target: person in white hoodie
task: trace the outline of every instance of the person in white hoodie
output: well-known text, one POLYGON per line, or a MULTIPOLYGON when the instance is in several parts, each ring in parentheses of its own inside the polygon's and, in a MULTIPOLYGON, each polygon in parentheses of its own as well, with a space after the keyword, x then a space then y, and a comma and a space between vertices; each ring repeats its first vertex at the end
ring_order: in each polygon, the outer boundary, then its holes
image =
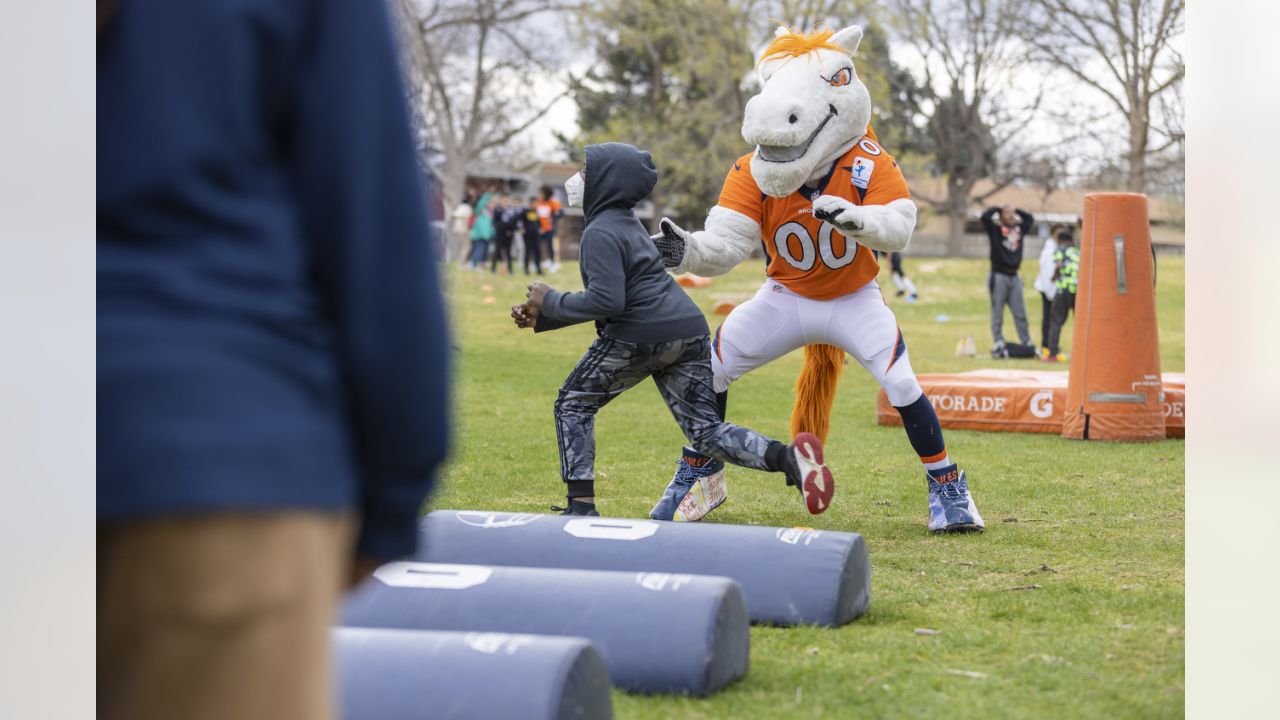
POLYGON ((1058 248, 1057 240, 1059 233, 1067 229, 1065 225, 1055 224, 1046 239, 1039 256, 1039 265, 1034 287, 1039 293, 1042 299, 1041 344, 1041 356, 1047 355, 1049 346, 1048 339, 1051 321, 1051 306, 1057 290, 1054 280, 1055 265, 1054 254, 1058 248))

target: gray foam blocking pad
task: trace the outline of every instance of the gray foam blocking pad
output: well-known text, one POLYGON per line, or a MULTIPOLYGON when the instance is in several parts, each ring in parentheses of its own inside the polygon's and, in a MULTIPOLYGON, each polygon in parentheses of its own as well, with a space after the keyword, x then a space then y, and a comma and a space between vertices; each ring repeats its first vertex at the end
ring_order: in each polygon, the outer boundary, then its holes
POLYGON ((746 674, 749 654, 749 626, 740 586, 729 578, 655 573, 617 572, 400 562, 382 566, 348 596, 341 615, 344 626, 560 635, 588 638, 599 649, 614 684, 624 689, 653 693, 710 694, 746 674))
POLYGON ((588 639, 512 634, 336 628, 332 635, 337 670, 340 716, 346 720, 418 720, 456 718, 559 720, 612 717, 609 675, 600 654, 588 639))
POLYGON ((448 717, 488 717, 494 719, 566 720, 613 716, 613 704, 609 697, 609 675, 602 658, 588 639, 500 633, 450 633, 431 630, 392 630, 357 628, 336 628, 333 633, 334 656, 337 667, 340 716, 347 720, 433 720, 448 717), (503 691, 493 692, 498 682, 503 691))
POLYGON ((741 583, 751 621, 784 625, 808 624, 839 626, 866 613, 870 602, 870 559, 864 539, 857 533, 807 529, 697 523, 692 524, 613 518, 441 510, 426 515, 420 526, 418 561, 723 575, 741 583))

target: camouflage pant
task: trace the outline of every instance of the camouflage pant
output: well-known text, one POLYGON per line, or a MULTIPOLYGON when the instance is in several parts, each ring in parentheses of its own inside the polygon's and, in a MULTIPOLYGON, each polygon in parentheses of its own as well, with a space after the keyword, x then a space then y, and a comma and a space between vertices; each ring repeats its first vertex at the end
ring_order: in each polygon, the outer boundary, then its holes
POLYGON ((767 471, 765 456, 772 439, 745 428, 724 422, 718 414, 712 380, 709 338, 701 336, 652 344, 627 343, 602 334, 590 347, 564 382, 554 406, 562 474, 566 482, 594 480, 594 418, 601 408, 624 391, 652 377, 677 422, 695 450, 733 464, 767 471))

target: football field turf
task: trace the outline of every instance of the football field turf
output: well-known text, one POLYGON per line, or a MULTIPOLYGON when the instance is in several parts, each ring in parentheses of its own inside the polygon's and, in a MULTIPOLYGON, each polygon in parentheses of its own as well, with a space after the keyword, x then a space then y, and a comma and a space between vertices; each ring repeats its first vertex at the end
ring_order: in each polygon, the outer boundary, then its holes
MULTIPOLYGON (((709 699, 649 697, 614 692, 618 718, 1181 717, 1184 691, 1184 444, 1180 439, 1146 444, 1087 443, 1040 435, 946 431, 949 454, 968 472, 970 488, 988 526, 984 535, 934 537, 926 532, 925 475, 901 428, 875 425, 875 382, 855 362, 847 367, 837 396, 826 453, 839 487, 830 511, 811 517, 781 476, 729 467, 729 500, 706 521, 856 531, 865 536, 872 558, 872 602, 869 614, 839 629, 752 627, 750 669, 746 678, 709 699)), ((514 328, 508 307, 523 299, 527 277, 462 271, 444 270, 455 348, 453 452, 431 507, 540 512, 563 502, 551 408, 559 385, 595 335, 591 324, 540 334, 514 328)), ((921 291, 917 304, 895 299, 886 268, 879 279, 899 322, 916 372, 950 372, 992 367, 1066 370, 1029 360, 990 360, 985 261, 906 257, 906 269, 921 291), (963 334, 975 337, 979 358, 955 358, 955 346, 963 334)), ((644 518, 671 476, 683 438, 651 382, 616 399, 597 416, 597 495, 603 515, 644 518)), ((738 380, 729 394, 729 420, 784 440, 801 353, 797 351, 738 380)), ((1157 299, 1162 370, 1184 370, 1184 258, 1159 260, 1157 299)), ((762 261, 750 260, 706 289, 689 290, 715 328, 721 318, 710 313, 716 297, 747 298, 763 280, 762 261)), ((1037 263, 1031 257, 1022 267, 1033 339, 1039 340, 1040 298, 1030 287, 1037 263)), ((545 280, 558 289, 581 289, 577 266, 569 263, 545 280)), ((1072 325, 1063 330, 1064 351, 1070 353, 1072 325)), ((1006 315, 1005 336, 1017 337, 1006 315)))

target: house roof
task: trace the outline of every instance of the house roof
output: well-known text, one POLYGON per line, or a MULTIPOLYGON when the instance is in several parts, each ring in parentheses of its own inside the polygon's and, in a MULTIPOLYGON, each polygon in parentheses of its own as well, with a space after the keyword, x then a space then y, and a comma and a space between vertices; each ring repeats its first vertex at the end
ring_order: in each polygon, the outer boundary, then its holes
MULTIPOLYGON (((1067 188, 1056 190, 1046 195, 1041 189, 1031 186, 1009 185, 997 191, 983 202, 984 207, 999 206, 1008 204, 1024 209, 1032 214, 1045 216, 1066 215, 1079 216, 1083 208, 1085 195, 1108 191, 1088 188, 1067 188)), ((1174 199, 1162 196, 1149 196, 1149 215, 1154 224, 1182 224, 1184 216, 1181 204, 1174 199)), ((941 199, 945 193, 945 179, 940 177, 925 177, 908 181, 913 195, 941 199)), ((989 180, 981 180, 975 185, 974 194, 979 196, 990 191, 994 184, 989 180)), ((975 213, 984 209, 975 205, 969 209, 975 213)), ((917 197, 918 204, 924 204, 923 197, 917 197)))
POLYGON ((469 178, 488 180, 502 180, 523 182, 527 183, 532 180, 532 176, 526 173, 521 173, 506 167, 491 163, 476 161, 467 164, 467 174, 469 178))

